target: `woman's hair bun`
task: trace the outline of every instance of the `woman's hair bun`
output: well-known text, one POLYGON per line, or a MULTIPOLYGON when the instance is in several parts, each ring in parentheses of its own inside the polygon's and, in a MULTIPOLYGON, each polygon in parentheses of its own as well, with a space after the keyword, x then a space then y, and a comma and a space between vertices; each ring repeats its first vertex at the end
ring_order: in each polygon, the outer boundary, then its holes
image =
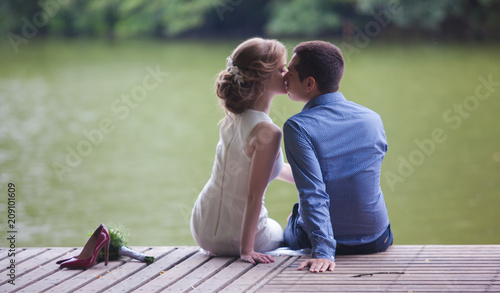
POLYGON ((220 100, 222 106, 225 110, 235 114, 239 114, 250 108, 253 104, 255 100, 261 96, 265 90, 266 84, 265 82, 280 65, 284 55, 286 58, 286 49, 283 44, 276 40, 271 40, 259 38, 252 38, 240 44, 227 59, 227 68, 219 73, 216 80, 216 93, 220 100))

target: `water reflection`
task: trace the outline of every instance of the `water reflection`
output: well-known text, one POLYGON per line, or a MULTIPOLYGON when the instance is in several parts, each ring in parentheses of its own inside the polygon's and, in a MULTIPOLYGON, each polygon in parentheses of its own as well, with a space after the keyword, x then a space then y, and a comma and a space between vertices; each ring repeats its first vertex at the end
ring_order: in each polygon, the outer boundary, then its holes
MULTIPOLYGON (((225 65, 225 59, 235 44, 136 43, 112 47, 96 43, 30 42, 21 55, 3 52, 0 74, 0 186, 3 190, 11 181, 18 187, 16 212, 19 232, 19 246, 82 246, 88 236, 101 222, 122 224, 130 230, 130 245, 193 245, 189 227, 189 216, 196 197, 210 175, 218 137, 218 122, 223 116, 213 92, 214 75, 225 65), (155 88, 149 79, 147 95, 141 96, 148 67, 161 69, 165 74, 155 88), (122 102, 123 95, 134 95, 142 101, 122 102), (112 125, 102 125, 103 118, 111 121, 112 125), (68 154, 73 154, 68 165, 68 154)), ((498 134, 500 99, 490 99, 456 132, 450 131, 448 140, 394 191, 382 183, 397 243, 496 243, 500 240, 498 222, 500 158, 498 134)), ((395 53, 374 45, 351 63, 343 84, 346 96, 379 112, 383 118, 389 142, 389 149, 382 170, 397 170, 398 155, 408 153, 415 148, 413 141, 423 137, 442 124, 441 113, 457 101, 462 101, 466 92, 475 87, 475 75, 470 85, 455 82, 469 72, 493 73, 496 81, 500 74, 492 59, 499 60, 497 47, 487 48, 467 63, 468 72, 450 72, 437 78, 427 71, 418 73, 418 68, 438 64, 438 70, 464 63, 462 48, 446 47, 428 62, 417 48, 400 47, 395 53), (435 90, 419 88, 407 82, 416 75, 428 86, 439 79, 439 86, 435 90), (411 66, 412 59, 400 57, 413 54, 419 63, 411 66), (403 80, 387 82, 384 76, 392 76, 403 80), (442 95, 437 100, 430 92, 437 92, 442 95), (460 54, 448 54, 457 50, 460 54)), ((266 204, 271 216, 283 225, 297 196, 295 188, 286 184, 272 183, 266 194, 266 204)), ((289 116, 301 110, 301 104, 291 103, 284 95, 273 102, 271 116, 280 126, 289 116)), ((0 214, 5 215, 6 201, 0 201, 0 214)))

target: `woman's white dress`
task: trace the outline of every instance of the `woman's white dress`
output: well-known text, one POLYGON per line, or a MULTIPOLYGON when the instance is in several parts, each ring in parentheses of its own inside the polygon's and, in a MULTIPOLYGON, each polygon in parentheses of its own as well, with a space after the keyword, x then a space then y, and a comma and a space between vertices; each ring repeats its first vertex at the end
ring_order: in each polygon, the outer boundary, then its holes
MULTIPOLYGON (((245 153, 245 145, 249 134, 256 125, 264 121, 273 123, 271 119, 266 113, 249 109, 241 114, 228 116, 223 121, 220 127, 220 139, 217 146, 215 160, 212 171, 211 177, 199 195, 193 208, 190 222, 191 232, 195 240, 201 248, 217 255, 239 255, 242 225, 247 198, 251 160, 245 153)), ((255 238, 254 250, 260 252, 273 250, 277 248, 283 240, 283 232, 281 226, 272 219, 268 218, 268 213, 263 202, 258 222, 255 238)), ((284 162, 283 155, 280 148, 279 156, 274 164, 269 183, 280 174, 284 162)))

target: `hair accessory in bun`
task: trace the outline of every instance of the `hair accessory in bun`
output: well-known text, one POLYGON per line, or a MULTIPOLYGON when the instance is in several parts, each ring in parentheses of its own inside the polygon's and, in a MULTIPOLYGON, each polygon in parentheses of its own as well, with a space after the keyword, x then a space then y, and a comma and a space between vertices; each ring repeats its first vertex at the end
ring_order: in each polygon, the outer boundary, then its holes
POLYGON ((240 73, 239 75, 239 69, 235 64, 234 66, 233 61, 231 57, 227 57, 227 71, 235 76, 233 76, 233 81, 237 83, 240 87, 243 83, 243 77, 240 73))

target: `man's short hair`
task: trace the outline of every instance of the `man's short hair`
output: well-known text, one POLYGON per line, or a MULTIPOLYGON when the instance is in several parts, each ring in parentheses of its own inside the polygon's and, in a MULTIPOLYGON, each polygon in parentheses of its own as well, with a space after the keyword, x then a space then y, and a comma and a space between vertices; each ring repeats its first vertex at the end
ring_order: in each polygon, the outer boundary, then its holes
POLYGON ((341 50, 336 46, 328 42, 320 41, 309 41, 298 44, 293 51, 299 58, 299 60, 295 67, 301 81, 310 76, 314 78, 318 85, 318 89, 322 94, 338 91, 340 83, 344 70, 344 61, 341 50))

